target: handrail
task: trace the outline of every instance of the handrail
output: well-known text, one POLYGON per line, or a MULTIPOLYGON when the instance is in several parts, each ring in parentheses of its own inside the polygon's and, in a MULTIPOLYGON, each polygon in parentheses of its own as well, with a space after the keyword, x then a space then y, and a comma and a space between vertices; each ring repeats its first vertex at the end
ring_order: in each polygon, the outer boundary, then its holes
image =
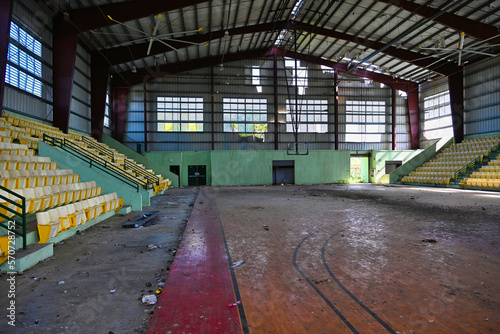
POLYGON ((0 207, 5 209, 11 212, 15 215, 21 217, 22 222, 20 223, 11 217, 7 216, 0 212, 0 216, 8 220, 12 219, 16 225, 23 227, 21 232, 12 229, 7 225, 0 221, 0 226, 22 237, 23 241, 23 250, 26 250, 27 245, 26 234, 26 201, 24 197, 14 192, 7 188, 0 186, 0 189, 17 197, 21 200, 21 204, 6 197, 0 194, 0 198, 1 198, 14 205, 21 208, 21 214, 15 210, 13 210, 7 206, 0 204, 0 207))
POLYGON ((140 168, 137 164, 133 162, 132 163, 130 159, 125 159, 124 162, 124 167, 125 169, 129 169, 138 174, 145 177, 148 181, 147 182, 151 184, 155 184, 159 185, 160 181, 159 177, 153 173, 148 171, 144 168, 140 168), (152 179, 152 182, 149 181, 152 179))
POLYGON ((99 144, 94 142, 86 137, 87 136, 82 136, 82 139, 84 143, 94 149, 111 157, 113 162, 117 162, 115 160, 114 153, 113 151, 99 144))
POLYGON ((58 147, 88 163, 91 168, 94 166, 125 183, 130 186, 134 187, 138 192, 140 187, 148 190, 148 183, 134 176, 104 159, 88 152, 69 140, 65 139, 64 140, 44 134, 43 141, 52 146, 58 147))
MULTIPOLYGON (((467 173, 467 169, 470 168, 474 167, 476 163, 480 163, 483 157, 484 156, 480 155, 466 165, 464 166, 454 173, 454 179, 456 180, 463 175, 466 175, 467 173)), ((497 144, 488 151, 489 155, 491 155, 491 153, 496 151, 500 149, 500 144, 497 144)))

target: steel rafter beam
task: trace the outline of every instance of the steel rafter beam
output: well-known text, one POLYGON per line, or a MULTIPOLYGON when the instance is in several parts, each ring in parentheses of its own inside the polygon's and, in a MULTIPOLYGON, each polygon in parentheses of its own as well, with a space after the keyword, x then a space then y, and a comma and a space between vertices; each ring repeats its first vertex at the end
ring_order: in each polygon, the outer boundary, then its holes
MULTIPOLYGON (((417 83, 401 79, 371 71, 368 71, 359 68, 349 74, 356 76, 370 79, 372 80, 408 93, 414 91, 418 92, 418 85, 417 83)), ((342 64, 321 58, 309 55, 298 53, 291 51, 283 51, 282 49, 274 48, 270 51, 270 55, 276 53, 281 56, 302 60, 310 63, 323 65, 337 70, 346 73, 350 70, 347 64, 342 64)))
MULTIPOLYGON (((160 65, 155 67, 150 67, 137 70, 137 74, 130 71, 120 73, 120 77, 115 75, 111 81, 111 87, 127 87, 165 76, 171 74, 193 70, 206 67, 214 66, 220 64, 222 60, 222 55, 218 56, 210 57, 195 60, 171 64, 160 65)), ((268 54, 269 49, 258 49, 256 50, 232 54, 226 54, 224 57, 224 62, 228 62, 265 56, 268 54)))
MULTIPOLYGON (((500 38, 497 27, 450 13, 444 13, 437 17, 433 21, 456 30, 465 32, 466 34, 483 41, 487 40, 488 43, 493 44, 500 44, 500 38)), ((405 0, 400 0, 396 1, 392 0, 376 0, 376 1, 389 4, 426 18, 432 17, 440 11, 440 10, 405 0)))
MULTIPOLYGON (((230 36, 275 30, 279 30, 287 24, 286 20, 274 23, 268 23, 242 27, 189 36, 177 38, 178 41, 169 41, 168 44, 177 49, 185 48, 191 45, 188 43, 206 43, 224 37, 226 30, 230 36)), ((145 54, 149 44, 149 42, 100 50, 100 51, 109 61, 112 65, 116 65, 168 52, 173 49, 161 43, 153 43, 150 54, 149 56, 145 54)))
MULTIPOLYGON (((422 54, 390 46, 384 50, 384 54, 391 56, 409 63, 429 70, 442 75, 451 75, 459 70, 458 66, 455 65, 448 62, 443 62, 432 65, 437 60, 434 58, 422 59, 424 55, 422 54)), ((301 30, 313 32, 317 34, 333 38, 344 40, 358 44, 365 47, 377 50, 385 46, 387 44, 361 38, 351 35, 320 27, 299 22, 292 22, 292 27, 301 30)))
MULTIPOLYGON (((13 0, 9 0, 5 1, 0 1, 0 81, 0 100, 1 106, 3 106, 3 102, 5 83, 5 78, 8 52, 10 31, 10 25, 12 14, 13 0)), ((2 109, 0 106, 0 117, 2 114, 2 109)))
POLYGON ((167 1, 147 0, 131 0, 122 2, 97 6, 87 7, 70 10, 67 12, 70 19, 80 31, 85 31, 102 28, 116 23, 109 19, 108 14, 114 20, 124 22, 139 19, 145 17, 175 10, 206 2, 208 0, 171 0, 167 1))

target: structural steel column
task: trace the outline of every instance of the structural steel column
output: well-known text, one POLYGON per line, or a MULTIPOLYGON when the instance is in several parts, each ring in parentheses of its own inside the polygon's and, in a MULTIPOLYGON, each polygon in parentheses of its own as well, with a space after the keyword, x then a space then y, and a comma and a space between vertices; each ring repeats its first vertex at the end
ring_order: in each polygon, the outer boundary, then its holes
POLYGON ((214 107, 214 79, 213 66, 211 66, 211 132, 212 150, 216 149, 215 148, 215 123, 214 114, 215 116, 214 107))
MULTIPOLYGON (((7 59, 9 42, 11 17, 12 17, 13 0, 7 0, 3 1, 0 1, 0 81, 0 103, 3 108, 3 102, 5 83, 5 78, 7 59)), ((2 108, 0 108, 0 117, 2 114, 2 108)))
POLYGON ((113 113, 112 126, 114 130, 113 132, 113 136, 117 141, 123 142, 124 133, 125 129, 125 118, 127 103, 127 96, 129 89, 128 87, 115 87, 113 90, 113 113))
POLYGON ((448 81, 450 98, 450 103, 455 143, 459 143, 463 140, 464 136, 464 92, 463 75, 463 71, 460 71, 448 77, 448 81))
POLYGON ((144 103, 143 108, 144 106, 144 150, 145 152, 148 151, 148 147, 147 130, 147 85, 147 80, 144 80, 143 85, 143 89, 144 103))
POLYGON ((338 72, 336 69, 334 72, 334 119, 334 134, 335 150, 339 150, 339 117, 338 90, 339 86, 338 77, 338 72))
POLYGON ((101 142, 102 142, 103 128, 106 104, 107 86, 109 75, 109 65, 100 54, 94 54, 91 59, 91 136, 101 142))
POLYGON ((52 52, 53 56, 53 125, 57 127, 65 133, 68 133, 74 73, 78 38, 78 33, 66 20, 60 13, 53 18, 53 48, 52 52))
POLYGON ((396 150, 396 144, 397 146, 396 137, 396 125, 397 119, 396 114, 397 110, 396 101, 397 93, 396 89, 392 88, 392 97, 391 95, 392 101, 392 115, 391 113, 392 119, 392 150, 396 150))
POLYGON ((418 91, 407 91, 407 103, 409 122, 411 141, 411 149, 415 150, 419 148, 419 112, 418 95, 418 91))
POLYGON ((274 90, 274 136, 275 150, 279 150, 279 123, 278 114, 279 116, 278 109, 278 64, 277 55, 275 52, 274 57, 273 68, 274 78, 274 82, 273 86, 274 90))

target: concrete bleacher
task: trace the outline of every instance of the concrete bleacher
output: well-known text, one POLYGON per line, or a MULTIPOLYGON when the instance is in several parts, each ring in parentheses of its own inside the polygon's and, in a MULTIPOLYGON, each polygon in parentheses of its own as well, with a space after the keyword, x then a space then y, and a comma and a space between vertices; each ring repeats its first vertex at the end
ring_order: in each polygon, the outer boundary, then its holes
POLYGON ((105 161, 115 167, 122 169, 129 178, 141 180, 146 186, 155 183, 153 189, 155 194, 165 190, 172 184, 170 180, 163 178, 160 174, 156 175, 153 170, 147 169, 142 165, 137 163, 132 159, 127 158, 126 156, 105 144, 99 142, 92 137, 74 133, 65 134, 57 128, 31 120, 7 113, 3 122, 0 122, 0 131, 9 131, 18 134, 18 139, 21 144, 25 144, 30 148, 38 149, 38 141, 43 139, 44 134, 57 138, 67 140, 79 147, 92 156, 105 161))
POLYGON ((445 149, 434 158, 422 165, 408 175, 402 178, 402 183, 426 184, 441 185, 449 185, 455 178, 458 172, 462 170, 466 167, 475 164, 480 164, 484 158, 490 156, 493 149, 497 148, 500 143, 500 136, 483 137, 467 139, 458 144, 454 144, 445 149))
MULTIPOLYGON (((99 221, 98 217, 108 217, 118 211, 123 206, 123 198, 119 198, 116 192, 102 194, 102 187, 96 185, 96 181, 81 182, 80 175, 76 174, 70 169, 58 169, 58 163, 53 161, 48 157, 36 155, 38 147, 38 138, 32 136, 43 136, 44 130, 76 141, 77 136, 60 133, 45 125, 39 126, 34 132, 31 125, 22 128, 23 122, 15 120, 11 115, 6 118, 0 117, 0 214, 0 220, 5 222, 12 219, 21 220, 19 215, 23 214, 21 206, 24 199, 24 216, 27 223, 27 231, 25 238, 16 237, 16 251, 20 250, 20 246, 24 240, 28 245, 35 243, 43 244, 64 238, 72 235, 71 229, 80 230, 80 226, 85 224, 89 226, 99 221)), ((8 247, 8 238, 7 231, 4 227, 0 232, 0 265, 7 259, 8 247)), ((31 260, 23 262, 22 258, 17 258, 18 270, 23 270, 22 263, 36 264, 31 260)), ((50 257, 52 252, 43 252, 50 257)), ((29 255, 34 255, 28 251, 29 255)))
POLYGON ((487 165, 482 167, 477 171, 472 173, 469 177, 464 179, 461 184, 466 187, 498 188, 500 188, 500 155, 494 160, 490 161, 487 165))

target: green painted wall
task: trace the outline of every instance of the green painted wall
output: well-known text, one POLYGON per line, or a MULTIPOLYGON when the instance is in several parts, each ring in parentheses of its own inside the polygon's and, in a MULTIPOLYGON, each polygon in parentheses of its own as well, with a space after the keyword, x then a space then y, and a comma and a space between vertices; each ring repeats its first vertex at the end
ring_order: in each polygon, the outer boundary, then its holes
POLYGON ((211 171, 211 152, 207 151, 203 151, 197 152, 193 151, 191 152, 148 152, 144 154, 150 161, 163 166, 169 170, 171 165, 176 165, 180 166, 180 172, 181 186, 188 186, 188 165, 205 165, 207 174, 207 185, 211 185, 212 180, 211 171))
POLYGON ((103 142, 116 150, 121 153, 126 155, 129 158, 134 160, 138 163, 142 164, 148 169, 152 169, 157 174, 161 174, 163 178, 166 178, 172 181, 172 186, 177 187, 179 186, 177 177, 175 174, 171 173, 168 166, 154 161, 152 161, 148 158, 147 153, 145 157, 107 135, 103 134, 103 142))
POLYGON ((217 186, 252 185, 268 185, 272 184, 273 178, 273 160, 295 160, 295 184, 310 184, 333 183, 349 180, 350 162, 350 153, 347 151, 310 151, 309 155, 303 156, 288 156, 286 151, 212 151, 212 185, 217 186))
POLYGON ((124 205, 131 205, 133 211, 141 211, 143 206, 150 206, 150 200, 149 193, 143 189, 139 189, 138 193, 136 189, 133 189, 108 174, 102 172, 95 168, 90 168, 88 164, 68 153, 58 148, 53 147, 43 142, 39 142, 39 155, 49 157, 53 161, 58 163, 58 169, 72 169, 74 173, 80 175, 80 182, 96 181, 97 186, 102 186, 102 193, 105 194, 115 192, 117 193, 118 197, 124 198, 124 205))
POLYGON ((370 177, 370 182, 374 183, 377 182, 381 182, 380 180, 385 174, 385 165, 386 161, 402 161, 404 165, 404 163, 411 159, 418 154, 422 150, 405 150, 399 151, 373 151, 370 158, 370 169, 374 169, 375 171, 374 177, 370 177))

